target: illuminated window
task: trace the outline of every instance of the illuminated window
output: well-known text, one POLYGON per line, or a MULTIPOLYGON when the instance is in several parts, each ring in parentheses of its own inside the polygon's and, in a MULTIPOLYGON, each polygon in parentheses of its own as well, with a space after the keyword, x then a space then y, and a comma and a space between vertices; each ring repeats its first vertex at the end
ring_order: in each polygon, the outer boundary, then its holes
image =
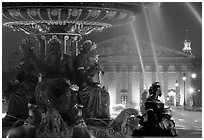
POLYGON ((121 92, 121 104, 122 104, 126 105, 128 102, 128 95, 127 97, 128 91, 126 89, 122 89, 121 92))

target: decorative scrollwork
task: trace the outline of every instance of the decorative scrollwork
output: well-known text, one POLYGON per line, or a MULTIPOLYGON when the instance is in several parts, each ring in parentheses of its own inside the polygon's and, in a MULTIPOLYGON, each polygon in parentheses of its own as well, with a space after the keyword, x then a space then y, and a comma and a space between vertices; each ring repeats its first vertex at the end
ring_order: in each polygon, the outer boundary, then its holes
POLYGON ((106 133, 103 131, 105 130, 99 129, 96 131, 96 136, 100 138, 106 138, 106 133))
POLYGON ((108 11, 107 16, 108 20, 109 19, 113 18, 116 14, 116 12, 114 11, 108 11))
POLYGON ((78 14, 79 13, 78 9, 73 9, 71 13, 72 16, 76 17, 78 14))
POLYGON ((101 31, 106 28, 122 23, 129 22, 134 19, 132 13, 124 10, 99 7, 77 7, 73 6, 63 7, 52 6, 44 7, 39 6, 34 8, 28 7, 22 7, 24 8, 18 7, 19 8, 13 7, 8 7, 3 9, 3 18, 7 20, 2 25, 12 28, 15 26, 21 30, 26 32, 28 34, 75 34, 85 35, 89 34, 93 31, 101 31), (30 24, 34 24, 37 26, 33 27, 26 26, 26 28, 30 28, 25 31, 22 26, 28 25, 30 24), (65 29, 67 25, 72 25, 70 29, 65 29), (33 31, 34 28, 37 28, 36 32, 33 31), (116 14, 120 14, 119 16, 115 16, 116 14), (29 33, 29 29, 30 30, 32 31, 29 33), (125 18, 128 16, 130 18, 125 18), (7 16, 9 12, 9 16, 7 16), (106 12, 106 14, 103 13, 106 12))
POLYGON ((37 16, 37 10, 33 8, 33 9, 30 10, 30 15, 35 16, 37 16))
POLYGON ((58 10, 56 9, 51 9, 51 11, 50 12, 52 16, 57 16, 58 14, 58 10))
POLYGON ((121 12, 120 15, 120 17, 119 17, 121 20, 125 18, 128 14, 126 13, 121 12))
POLYGON ((102 10, 100 10, 95 9, 91 11, 91 15, 89 16, 94 17, 98 16, 101 11, 102 10))
POLYGON ((48 44, 49 44, 53 41, 55 40, 61 44, 62 44, 62 42, 56 35, 52 35, 52 37, 48 40, 48 44))
POLYGON ((36 26, 37 30, 41 33, 45 33, 49 32, 50 28, 51 27, 49 27, 45 24, 37 24, 36 26))
POLYGON ((18 10, 12 9, 13 10, 9 10, 10 15, 15 17, 18 16, 19 16, 19 14, 18 10))
POLYGON ((115 130, 113 128, 109 128, 108 130, 109 134, 114 135, 115 134, 115 130))

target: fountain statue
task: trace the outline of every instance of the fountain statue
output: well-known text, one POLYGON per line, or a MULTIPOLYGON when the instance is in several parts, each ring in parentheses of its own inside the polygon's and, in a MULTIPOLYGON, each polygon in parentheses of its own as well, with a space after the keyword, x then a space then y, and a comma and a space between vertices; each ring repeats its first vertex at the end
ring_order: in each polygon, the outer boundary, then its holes
POLYGON ((100 81, 98 82, 93 81, 93 77, 98 74, 103 72, 98 62, 99 56, 97 50, 97 45, 90 40, 82 41, 83 36, 92 33, 93 31, 100 32, 104 29, 113 27, 128 23, 134 20, 136 14, 142 11, 142 3, 130 3, 80 2, 54 3, 20 2, 15 3, 3 2, 2 9, 3 26, 11 28, 14 31, 22 31, 26 34, 33 36, 34 40, 29 40, 23 39, 19 48, 23 53, 23 58, 17 67, 19 72, 14 81, 8 84, 8 88, 4 90, 3 97, 9 99, 9 105, 7 115, 2 119, 3 130, 2 137, 42 137, 46 138, 55 137, 131 137, 131 133, 138 124, 138 120, 133 118, 139 114, 137 110, 130 108, 124 110, 114 119, 111 118, 109 113, 110 97, 108 92, 100 85, 100 81), (35 49, 39 50, 37 54, 33 51, 35 49))

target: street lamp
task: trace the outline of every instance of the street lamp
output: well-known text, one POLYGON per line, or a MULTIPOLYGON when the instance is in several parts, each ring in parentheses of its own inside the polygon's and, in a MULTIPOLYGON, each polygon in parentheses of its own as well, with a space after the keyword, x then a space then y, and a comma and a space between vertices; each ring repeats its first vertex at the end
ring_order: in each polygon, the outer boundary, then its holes
POLYGON ((178 84, 177 79, 175 83, 176 89, 179 85, 179 82, 178 84))
POLYGON ((185 100, 185 82, 187 78, 185 74, 185 72, 182 78, 184 82, 184 107, 186 105, 185 100))
POLYGON ((178 105, 180 100, 180 98, 178 94, 178 88, 179 84, 177 80, 176 80, 175 84, 176 90, 176 97, 177 101, 176 99, 176 105, 178 105))
POLYGON ((192 73, 191 77, 194 79, 198 76, 194 73, 192 73))

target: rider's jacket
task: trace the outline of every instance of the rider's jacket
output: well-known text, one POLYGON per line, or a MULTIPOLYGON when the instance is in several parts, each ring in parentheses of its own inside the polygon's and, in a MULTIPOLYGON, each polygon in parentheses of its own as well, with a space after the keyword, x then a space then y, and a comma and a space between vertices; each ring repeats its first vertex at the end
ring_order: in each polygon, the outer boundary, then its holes
POLYGON ((145 104, 145 108, 147 112, 150 110, 151 110, 155 113, 158 120, 159 122, 162 118, 162 114, 164 110, 164 102, 163 104, 160 100, 149 97, 146 101, 145 104))

